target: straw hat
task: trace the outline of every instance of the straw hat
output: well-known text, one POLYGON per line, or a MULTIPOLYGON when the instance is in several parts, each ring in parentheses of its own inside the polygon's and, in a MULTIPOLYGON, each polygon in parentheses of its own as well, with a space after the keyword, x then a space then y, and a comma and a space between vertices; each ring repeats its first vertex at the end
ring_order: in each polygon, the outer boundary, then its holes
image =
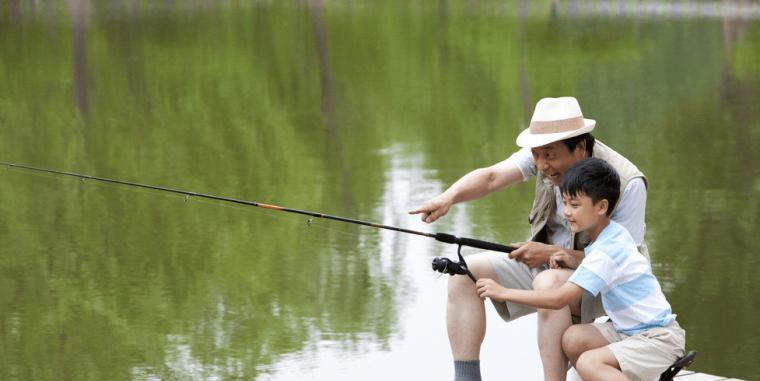
POLYGON ((573 97, 562 97, 558 98, 543 98, 536 105, 529 127, 521 132, 516 140, 517 146, 531 148, 541 146, 583 134, 592 131, 595 126, 595 120, 584 118, 577 100, 573 97))

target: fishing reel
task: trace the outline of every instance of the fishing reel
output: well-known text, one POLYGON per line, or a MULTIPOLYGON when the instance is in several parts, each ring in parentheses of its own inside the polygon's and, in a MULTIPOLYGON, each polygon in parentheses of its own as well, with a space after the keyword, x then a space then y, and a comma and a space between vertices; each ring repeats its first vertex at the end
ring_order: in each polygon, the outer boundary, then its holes
POLYGON ((466 262, 461 253, 461 245, 458 245, 458 253, 459 261, 455 261, 446 257, 434 257, 432 261, 432 269, 437 272, 444 274, 455 275, 467 275, 473 282, 477 282, 474 276, 469 270, 466 262))
POLYGON ((432 270, 445 274, 454 275, 467 275, 468 271, 466 265, 456 261, 450 259, 445 257, 434 257, 432 263, 432 270))

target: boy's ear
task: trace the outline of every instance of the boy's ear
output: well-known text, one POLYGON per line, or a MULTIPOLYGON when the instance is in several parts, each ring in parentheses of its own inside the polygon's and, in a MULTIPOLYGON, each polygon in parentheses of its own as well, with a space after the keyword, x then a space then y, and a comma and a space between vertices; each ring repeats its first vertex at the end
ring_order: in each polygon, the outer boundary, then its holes
POLYGON ((609 207, 609 201, 606 199, 601 199, 596 205, 596 209, 597 214, 601 216, 606 214, 609 207))

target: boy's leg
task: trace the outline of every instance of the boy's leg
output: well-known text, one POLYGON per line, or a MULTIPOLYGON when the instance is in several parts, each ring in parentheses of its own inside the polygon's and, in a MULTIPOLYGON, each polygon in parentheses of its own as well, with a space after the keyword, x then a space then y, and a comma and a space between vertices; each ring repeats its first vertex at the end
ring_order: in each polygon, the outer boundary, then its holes
POLYGON ((606 346, 599 348, 590 350, 582 353, 576 361, 575 368, 584 381, 631 381, 620 369, 620 365, 617 359, 611 350, 606 346))
MULTIPOLYGON (((562 348, 562 338, 564 333, 572 324, 571 312, 580 315, 580 299, 569 306, 558 310, 544 309, 538 309, 538 345, 543 367, 545 380, 564 380, 567 372, 567 363, 568 359, 565 355, 562 348)), ((544 271, 537 275, 533 282, 533 290, 545 290, 558 288, 565 283, 572 274, 574 270, 560 269, 553 269, 544 271)))
POLYGON ((588 351, 606 346, 610 343, 610 339, 605 337, 594 324, 581 324, 572 326, 567 329, 562 337, 562 348, 572 365, 575 366, 577 361, 581 354, 588 351))
POLYGON ((633 336, 626 336, 616 331, 611 322, 599 324, 587 324, 575 326, 568 329, 563 337, 563 348, 578 372, 585 381, 598 380, 653 380, 672 364, 674 360, 683 355, 685 343, 685 333, 675 321, 665 327, 652 328, 633 336))
POLYGON ((622 341, 611 343, 607 347, 617 360, 621 370, 629 379, 636 380, 654 380, 664 371, 679 357, 683 355, 685 344, 685 333, 675 321, 665 327, 651 328, 635 335, 625 337, 622 341))

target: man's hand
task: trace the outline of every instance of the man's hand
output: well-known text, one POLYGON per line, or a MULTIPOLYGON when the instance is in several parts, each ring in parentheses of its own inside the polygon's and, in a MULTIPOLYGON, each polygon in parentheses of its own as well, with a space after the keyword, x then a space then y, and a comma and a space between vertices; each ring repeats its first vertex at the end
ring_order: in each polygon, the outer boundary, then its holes
POLYGON ((561 250, 554 253, 550 255, 549 264, 550 268, 554 269, 563 268, 572 269, 576 269, 580 264, 577 259, 565 250, 561 250))
POLYGON ((477 291, 479 296, 484 299, 488 297, 493 300, 502 302, 506 301, 506 295, 508 292, 508 290, 491 279, 485 278, 480 278, 476 283, 477 291))
POLYGON ((449 209, 453 203, 449 198, 441 194, 421 206, 411 210, 407 213, 412 214, 421 214, 421 220, 426 223, 431 223, 443 216, 447 214, 449 209))
POLYGON ((510 258, 524 263, 532 268, 540 267, 548 263, 551 255, 561 249, 559 247, 542 243, 530 241, 531 242, 521 242, 510 244, 513 246, 517 247, 517 249, 508 254, 510 258))

